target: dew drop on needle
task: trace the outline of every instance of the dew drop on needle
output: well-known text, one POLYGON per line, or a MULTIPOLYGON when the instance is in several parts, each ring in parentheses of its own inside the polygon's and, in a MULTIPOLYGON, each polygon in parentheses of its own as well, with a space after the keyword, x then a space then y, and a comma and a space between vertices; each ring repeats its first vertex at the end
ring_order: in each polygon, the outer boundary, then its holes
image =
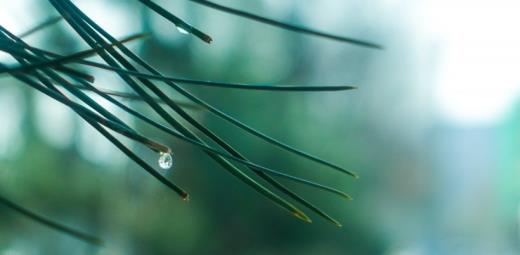
POLYGON ((176 26, 177 29, 180 33, 185 34, 189 34, 189 32, 185 29, 179 26, 176 26))
POLYGON ((163 169, 166 170, 171 168, 173 164, 173 158, 171 153, 169 153, 161 152, 159 156, 158 162, 159 166, 163 169))

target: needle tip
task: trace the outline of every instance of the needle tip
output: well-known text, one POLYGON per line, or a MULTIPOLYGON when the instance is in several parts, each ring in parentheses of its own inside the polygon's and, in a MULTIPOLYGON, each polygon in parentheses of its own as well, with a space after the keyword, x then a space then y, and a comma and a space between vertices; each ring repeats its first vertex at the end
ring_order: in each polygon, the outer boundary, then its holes
POLYGON ((299 212, 294 212, 294 216, 308 223, 312 223, 312 220, 306 215, 302 212, 298 211, 299 212))

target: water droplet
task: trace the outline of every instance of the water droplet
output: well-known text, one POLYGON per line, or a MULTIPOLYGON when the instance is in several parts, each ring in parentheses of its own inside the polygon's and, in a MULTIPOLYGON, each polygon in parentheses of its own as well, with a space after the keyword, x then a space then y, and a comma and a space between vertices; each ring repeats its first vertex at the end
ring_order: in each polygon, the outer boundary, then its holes
POLYGON ((189 32, 185 29, 179 26, 176 27, 179 32, 183 34, 189 34, 189 32))
POLYGON ((171 168, 173 164, 173 158, 171 154, 172 153, 167 153, 161 152, 158 161, 158 163, 161 168, 166 170, 171 168))

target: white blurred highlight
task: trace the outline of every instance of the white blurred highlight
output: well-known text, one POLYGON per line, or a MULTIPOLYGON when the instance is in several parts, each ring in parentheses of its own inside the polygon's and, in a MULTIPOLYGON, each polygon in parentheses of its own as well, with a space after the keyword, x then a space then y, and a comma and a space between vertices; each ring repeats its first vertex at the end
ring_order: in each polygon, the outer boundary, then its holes
POLYGON ((520 16, 516 13, 520 8, 520 1, 428 1, 425 10, 427 18, 427 25, 437 40, 439 52, 438 75, 434 92, 435 101, 439 113, 445 120, 455 125, 468 126, 483 126, 497 124, 505 118, 517 99, 520 91, 520 34, 515 32, 517 25, 520 21, 520 16))

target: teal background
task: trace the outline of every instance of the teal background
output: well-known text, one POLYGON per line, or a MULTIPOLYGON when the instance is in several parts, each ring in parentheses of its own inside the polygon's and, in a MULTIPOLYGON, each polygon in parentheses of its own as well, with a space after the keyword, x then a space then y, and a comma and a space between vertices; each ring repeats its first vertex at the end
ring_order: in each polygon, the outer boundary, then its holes
MULTIPOLYGON (((356 171, 362 177, 356 180, 273 147, 203 111, 190 111, 202 122, 224 138, 255 162, 338 187, 354 197, 352 202, 298 184, 286 183, 340 220, 345 227, 338 228, 312 214, 314 224, 300 222, 228 174, 198 149, 159 132, 113 108, 115 113, 128 121, 142 133, 171 147, 174 153, 175 167, 164 174, 190 192, 190 202, 184 202, 137 166, 69 110, 7 76, 0 76, 0 193, 24 206, 68 225, 101 236, 108 243, 102 248, 94 247, 28 220, 0 206, 0 254, 385 254, 517 254, 519 247, 520 191, 518 154, 520 150, 520 106, 515 88, 504 113, 489 121, 464 122, 440 110, 437 88, 443 86, 442 71, 450 60, 443 34, 428 30, 426 1, 375 1, 371 4, 353 1, 217 1, 223 4, 269 17, 334 33, 377 42, 385 45, 385 50, 374 50, 289 32, 211 10, 186 1, 156 1, 171 11, 214 37, 214 43, 208 45, 193 37, 179 33, 172 24, 146 9, 136 1, 73 1, 118 38, 145 30, 152 36, 141 42, 130 43, 129 47, 167 75, 217 81, 315 85, 345 84, 358 86, 358 90, 343 92, 309 93, 266 92, 184 87, 236 118, 282 141, 356 171)), ((18 34, 56 14, 47 2, 25 0, 4 9, 0 24, 18 34)), ((70 28, 63 22, 27 38, 27 42, 61 53, 70 53, 87 48, 70 28)), ((96 86, 109 89, 128 90, 118 77, 103 71, 96 71, 96 86)), ((465 94, 488 88, 490 98, 508 73, 492 73, 498 82, 456 94, 466 104, 465 94)), ((139 145, 122 139, 144 158, 156 166, 158 156, 139 145)), ((141 102, 127 103, 155 119, 160 119, 141 102)), ((461 20, 475 7, 469 5, 460 10, 461 20)), ((512 88, 518 87, 520 79, 513 75, 512 88)), ((475 48, 474 52, 489 51, 492 56, 494 50, 475 48)), ((173 98, 184 99, 166 88, 173 98)), ((476 57, 475 62, 494 65, 476 57)), ((13 62, 2 54, 0 61, 13 62)))

